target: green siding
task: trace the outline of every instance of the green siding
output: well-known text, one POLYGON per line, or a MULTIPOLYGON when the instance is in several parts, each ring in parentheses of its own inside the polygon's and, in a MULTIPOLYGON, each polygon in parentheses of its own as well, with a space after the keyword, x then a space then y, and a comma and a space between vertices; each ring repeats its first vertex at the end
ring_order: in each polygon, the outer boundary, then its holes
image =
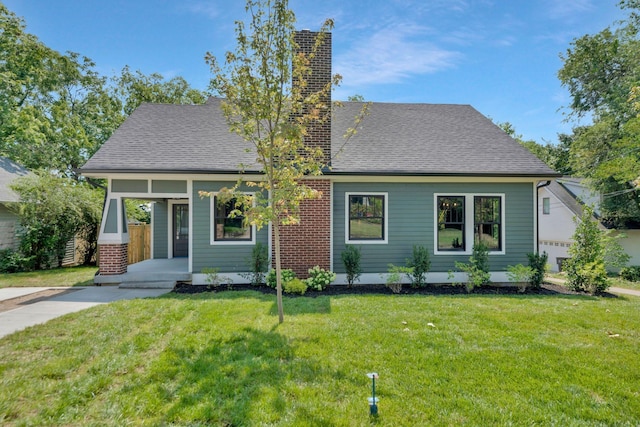
POLYGON ((148 180, 112 180, 112 184, 111 191, 115 193, 148 193, 148 180))
POLYGON ((154 259, 164 259, 168 258, 168 205, 167 201, 162 201, 153 203, 153 247, 154 259))
POLYGON ((505 255, 490 255, 491 271, 504 271, 508 265, 527 263, 526 254, 533 251, 534 246, 533 195, 533 184, 527 183, 497 184, 482 183, 334 183, 333 204, 333 268, 338 273, 345 273, 340 255, 345 247, 345 192, 358 192, 362 194, 369 192, 388 192, 388 244, 357 244, 361 249, 362 257, 361 262, 364 273, 373 273, 386 272, 388 264, 404 265, 406 260, 411 254, 413 245, 418 244, 427 247, 431 255, 431 272, 446 272, 455 270, 455 261, 467 262, 470 255, 434 255, 434 194, 472 193, 483 194, 505 194, 505 255))
POLYGON ((187 193, 187 181, 177 180, 152 180, 152 193, 187 193))
MULTIPOLYGON (((232 187, 236 182, 196 181, 193 184, 193 225, 191 234, 193 249, 193 273, 199 273, 204 268, 210 267, 217 268, 223 273, 248 271, 247 262, 255 245, 247 244, 232 245, 234 244, 216 245, 211 245, 211 216, 210 197, 199 197, 199 191, 215 192, 224 187, 232 187)), ((268 245, 268 226, 257 231, 256 242, 268 245)), ((248 188, 247 191, 255 191, 248 188)))

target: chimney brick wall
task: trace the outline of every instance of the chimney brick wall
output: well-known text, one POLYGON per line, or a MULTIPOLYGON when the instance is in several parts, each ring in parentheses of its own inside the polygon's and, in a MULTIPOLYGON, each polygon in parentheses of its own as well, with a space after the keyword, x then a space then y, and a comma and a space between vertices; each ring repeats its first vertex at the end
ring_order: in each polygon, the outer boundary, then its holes
MULTIPOLYGON (((325 33, 323 43, 317 50, 314 57, 310 61, 311 74, 307 78, 306 95, 316 93, 324 89, 327 84, 331 82, 332 66, 332 44, 331 33, 325 33)), ((320 113, 325 117, 319 122, 312 122, 308 129, 308 134, 305 140, 305 144, 314 147, 320 147, 323 151, 325 162, 330 165, 331 157, 331 91, 328 91, 324 100, 326 106, 326 110, 320 113)), ((312 53, 317 37, 320 33, 307 30, 297 31, 294 38, 298 46, 298 51, 308 55, 312 53)))
POLYGON ((331 251, 331 182, 326 179, 316 179, 312 180, 305 180, 305 184, 312 188, 322 192, 322 198, 302 201, 300 208, 300 223, 296 225, 280 226, 281 256, 281 262, 282 268, 292 269, 298 278, 307 278, 309 269, 317 265, 328 271, 331 263, 330 255, 331 251))

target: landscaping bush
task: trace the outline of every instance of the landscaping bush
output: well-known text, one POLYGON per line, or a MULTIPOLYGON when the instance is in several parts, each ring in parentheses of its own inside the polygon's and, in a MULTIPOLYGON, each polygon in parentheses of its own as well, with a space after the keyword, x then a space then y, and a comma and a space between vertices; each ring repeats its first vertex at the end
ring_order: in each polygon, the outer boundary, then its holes
POLYGON ((621 278, 622 278, 628 281, 639 282, 640 282, 640 266, 628 266, 630 267, 625 267, 621 269, 619 274, 621 278))
POLYGON ((427 248, 419 245, 414 245, 413 248, 412 256, 406 263, 407 267, 412 269, 410 274, 408 274, 412 287, 416 288, 426 286, 426 275, 430 268, 431 264, 427 248))
POLYGON ((388 274, 386 280, 386 285, 392 292, 397 294, 402 291, 402 275, 404 274, 410 277, 413 273, 413 268, 409 267, 401 266, 396 266, 392 264, 388 264, 388 274))
POLYGON ((507 268, 507 275, 510 281, 517 284, 520 292, 525 292, 528 286, 528 285, 532 283, 532 278, 537 272, 533 268, 526 266, 522 264, 518 264, 514 266, 510 265, 507 268))
POLYGON ((309 288, 318 291, 322 291, 332 283, 336 278, 336 274, 330 271, 326 271, 318 266, 316 266, 308 270, 309 277, 306 281, 309 288))
POLYGON ((30 263, 29 259, 27 259, 19 252, 15 251, 11 249, 0 250, 0 273, 13 273, 25 271, 29 269, 28 267, 30 263))
POLYGON ((248 265, 250 273, 246 274, 242 274, 242 277, 249 280, 252 285, 257 286, 265 283, 265 276, 268 270, 269 264, 269 260, 267 248, 263 243, 257 242, 252 251, 251 257, 248 260, 248 265))
POLYGON ((572 238, 573 242, 568 251, 571 258, 565 262, 568 282, 568 286, 575 291, 601 292, 607 289, 609 285, 605 264, 606 254, 612 250, 607 250, 607 246, 617 243, 610 240, 599 227, 597 222, 593 217, 593 210, 585 206, 582 216, 574 219, 576 228, 572 238))
POLYGON ((221 285, 226 284, 230 288, 232 287, 233 281, 232 279, 226 276, 219 275, 219 268, 202 268, 202 273, 206 275, 205 282, 206 280, 207 285, 210 290, 214 290, 221 286, 221 285))
POLYGON ((480 242, 474 244, 472 254, 469 259, 469 263, 455 262, 456 268, 467 274, 467 281, 465 285, 467 292, 471 292, 476 287, 487 286, 490 282, 488 248, 484 243, 480 242))
POLYGON ((283 281, 283 289, 285 293, 293 293, 303 295, 306 291, 308 287, 306 282, 298 278, 294 278, 287 281, 283 281))
MULTIPOLYGON (((274 268, 269 271, 266 277, 266 282, 267 286, 275 289, 277 286, 276 269, 274 268)), ((281 269, 283 290, 285 286, 285 283, 296 278, 295 273, 290 269, 281 269)))
POLYGON ((346 271, 348 287, 351 288, 354 282, 358 280, 361 274, 361 268, 360 264, 361 254, 359 248, 351 245, 347 245, 344 251, 342 252, 341 257, 346 271))
POLYGON ((532 274, 529 281, 532 288, 539 289, 544 280, 544 278, 547 268, 548 255, 545 251, 541 254, 537 253, 528 253, 527 256, 529 260, 529 266, 532 270, 532 274))

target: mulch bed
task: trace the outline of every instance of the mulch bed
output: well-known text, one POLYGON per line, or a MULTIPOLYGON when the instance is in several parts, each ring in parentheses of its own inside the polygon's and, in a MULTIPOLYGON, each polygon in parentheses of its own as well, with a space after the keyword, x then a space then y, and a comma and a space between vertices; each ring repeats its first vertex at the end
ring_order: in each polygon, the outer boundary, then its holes
MULTIPOLYGON (((308 297, 373 294, 388 295, 393 295, 392 291, 384 285, 378 284, 355 284, 352 288, 342 285, 330 286, 323 291, 308 290, 303 296, 308 297)), ((212 290, 206 285, 193 285, 187 282, 179 282, 172 292, 180 294, 196 294, 206 292, 212 293, 251 290, 267 294, 276 294, 276 290, 265 285, 257 286, 246 284, 228 286, 224 284, 212 290)), ((467 294, 465 287, 461 285, 439 284, 415 289, 405 285, 400 293, 404 295, 420 294, 425 295, 450 295, 467 294)), ((523 294, 528 295, 590 295, 584 292, 574 292, 564 286, 544 283, 540 289, 529 289, 523 294)), ((474 289, 470 294, 489 295, 523 295, 516 286, 487 286, 474 289)), ((599 295, 605 297, 617 297, 614 295, 606 292, 599 295)), ((301 295, 289 294, 283 294, 288 297, 298 297, 301 295)))

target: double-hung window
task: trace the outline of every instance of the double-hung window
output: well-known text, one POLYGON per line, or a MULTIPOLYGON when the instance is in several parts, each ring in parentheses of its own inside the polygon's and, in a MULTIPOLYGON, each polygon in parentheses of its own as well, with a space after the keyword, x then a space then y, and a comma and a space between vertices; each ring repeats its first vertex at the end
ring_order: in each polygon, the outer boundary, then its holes
POLYGON ((499 253, 504 253, 504 195, 464 194, 441 194, 435 196, 435 212, 436 216, 435 227, 435 254, 443 254, 457 252, 466 254, 470 253, 474 244, 478 242, 484 243, 490 252, 499 253))
POLYGON ((212 198, 212 243, 253 243, 255 238, 255 231, 253 226, 249 225, 244 214, 246 207, 244 203, 235 198, 225 200, 215 195, 212 198))
POLYGON ((346 193, 346 200, 347 209, 346 222, 346 243, 387 243, 387 211, 388 197, 387 193, 346 193))
POLYGON ((437 251, 465 251, 465 196, 438 196, 437 201, 438 210, 437 247, 437 251))
POLYGON ((501 251, 502 247, 502 228, 501 224, 502 220, 501 197, 497 196, 474 196, 474 242, 481 242, 485 244, 489 251, 501 251))

